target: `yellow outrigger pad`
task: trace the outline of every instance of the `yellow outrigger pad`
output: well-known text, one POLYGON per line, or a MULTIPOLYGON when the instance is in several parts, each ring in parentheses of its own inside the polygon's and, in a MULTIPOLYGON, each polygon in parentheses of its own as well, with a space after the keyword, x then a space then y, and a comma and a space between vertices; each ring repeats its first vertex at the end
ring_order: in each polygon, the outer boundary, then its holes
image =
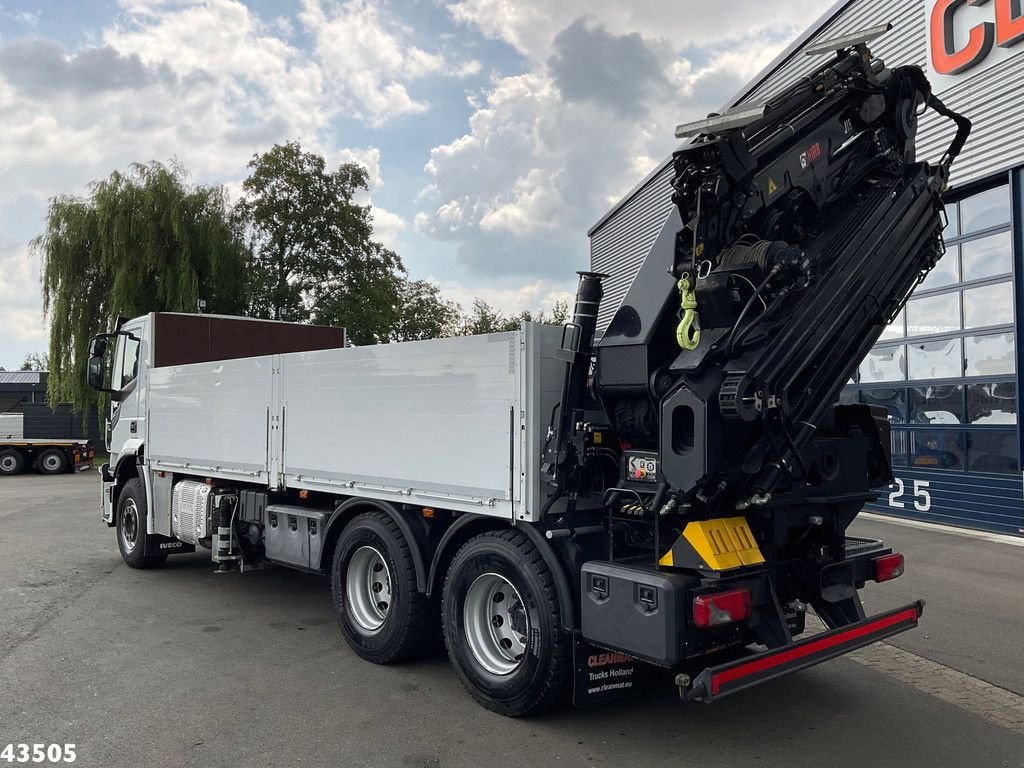
POLYGON ((693 521, 687 524, 680 539, 659 561, 661 565, 672 566, 676 564, 683 565, 682 561, 690 558, 679 558, 673 554, 685 541, 709 570, 723 571, 740 567, 763 564, 765 560, 757 545, 751 530, 744 516, 700 521, 693 521))

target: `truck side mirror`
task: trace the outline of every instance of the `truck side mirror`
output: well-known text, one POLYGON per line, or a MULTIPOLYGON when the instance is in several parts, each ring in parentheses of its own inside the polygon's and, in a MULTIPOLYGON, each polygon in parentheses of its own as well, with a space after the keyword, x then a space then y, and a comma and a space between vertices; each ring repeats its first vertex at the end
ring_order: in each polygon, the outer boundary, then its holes
POLYGON ((108 393, 112 392, 106 381, 107 375, 107 367, 105 363, 106 353, 108 349, 109 334, 103 334, 92 337, 89 344, 89 357, 87 365, 87 385, 94 390, 108 393))
POLYGON ((107 339, 105 335, 103 336, 94 336, 90 341, 89 349, 90 357, 98 357, 102 358, 106 351, 107 345, 107 339))
POLYGON ((91 388, 101 391, 105 391, 104 382, 104 376, 103 359, 102 355, 91 355, 88 361, 87 383, 91 388))

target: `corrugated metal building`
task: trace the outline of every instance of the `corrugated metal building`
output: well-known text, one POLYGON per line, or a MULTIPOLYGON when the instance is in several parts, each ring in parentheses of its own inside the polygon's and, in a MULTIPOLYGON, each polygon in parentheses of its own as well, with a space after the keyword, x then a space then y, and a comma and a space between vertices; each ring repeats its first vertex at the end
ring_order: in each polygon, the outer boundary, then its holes
MULTIPOLYGON (((1024 484, 1022 480, 1018 382, 1024 361, 1016 339, 1024 314, 1024 109, 1019 83, 1024 82, 1024 15, 1015 0, 996 0, 971 6, 964 0, 845 0, 836 4, 738 94, 728 107, 761 104, 822 63, 803 54, 808 45, 890 21, 894 29, 870 45, 874 53, 891 65, 917 64, 926 70, 936 92, 949 106, 974 120, 975 130, 954 169, 948 207, 947 253, 865 361, 846 396, 888 407, 893 431, 893 462, 898 481, 873 508, 890 514, 1009 533, 1024 533, 1024 484)), ((610 274, 599 328, 606 327, 668 217, 671 207, 671 166, 669 157, 589 231, 592 269, 610 274)), ((949 127, 929 113, 922 121, 917 156, 936 162, 951 138, 949 127)), ((680 121, 702 116, 679 114, 680 121)))

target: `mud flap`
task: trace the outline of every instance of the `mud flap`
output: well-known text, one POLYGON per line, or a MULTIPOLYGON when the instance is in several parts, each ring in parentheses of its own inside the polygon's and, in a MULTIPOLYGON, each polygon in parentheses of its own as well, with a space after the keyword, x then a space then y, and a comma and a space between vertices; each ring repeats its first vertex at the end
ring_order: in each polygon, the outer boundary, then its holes
POLYGON ((178 554, 195 552, 195 546, 176 539, 156 534, 149 534, 146 538, 147 543, 146 550, 146 555, 178 554))
POLYGON ((593 645, 577 633, 573 634, 574 681, 573 700, 574 705, 581 706, 639 694, 649 689, 655 673, 655 668, 628 655, 593 645))

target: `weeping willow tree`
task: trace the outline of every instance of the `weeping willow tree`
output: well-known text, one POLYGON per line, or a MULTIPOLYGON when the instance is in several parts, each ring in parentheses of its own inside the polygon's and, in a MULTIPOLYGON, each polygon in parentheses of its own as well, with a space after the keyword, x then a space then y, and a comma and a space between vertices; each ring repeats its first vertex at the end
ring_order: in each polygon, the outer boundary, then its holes
POLYGON ((84 382, 89 336, 108 330, 116 315, 136 316, 153 311, 195 311, 198 298, 206 299, 209 310, 221 313, 240 313, 247 304, 245 278, 249 255, 239 224, 232 216, 222 187, 191 186, 181 165, 153 163, 132 165, 127 173, 115 172, 108 178, 91 185, 88 197, 59 196, 50 202, 45 232, 33 241, 33 250, 41 257, 44 310, 50 321, 48 396, 51 402, 68 402, 81 410, 97 401, 84 382))

